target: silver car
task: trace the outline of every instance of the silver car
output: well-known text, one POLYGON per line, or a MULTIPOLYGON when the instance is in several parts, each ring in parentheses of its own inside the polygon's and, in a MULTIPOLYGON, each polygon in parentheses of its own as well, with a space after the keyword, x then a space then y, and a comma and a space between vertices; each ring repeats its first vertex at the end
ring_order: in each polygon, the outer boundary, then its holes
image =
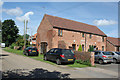
POLYGON ((116 52, 113 51, 109 53, 112 53, 113 57, 113 63, 115 63, 120 62, 120 52, 116 52))
POLYGON ((113 62, 113 57, 111 53, 110 52, 100 51, 94 51, 95 55, 95 62, 98 62, 100 64, 111 62, 113 62))

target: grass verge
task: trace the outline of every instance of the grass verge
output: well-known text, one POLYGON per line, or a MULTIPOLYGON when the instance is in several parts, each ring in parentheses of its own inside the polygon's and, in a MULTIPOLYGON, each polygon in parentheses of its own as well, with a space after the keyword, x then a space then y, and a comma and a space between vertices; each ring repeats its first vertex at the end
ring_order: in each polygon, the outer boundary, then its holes
MULTIPOLYGON (((43 60, 43 55, 41 54, 38 55, 40 56, 29 56, 23 55, 23 50, 16 50, 8 48, 6 48, 2 50, 12 53, 13 53, 27 57, 40 61, 48 63, 54 65, 56 65, 56 63, 48 61, 43 60)), ((67 66, 72 67, 76 67, 80 68, 87 67, 91 67, 91 66, 86 64, 86 65, 82 63, 78 63, 78 60, 76 60, 74 64, 67 64, 67 66)))

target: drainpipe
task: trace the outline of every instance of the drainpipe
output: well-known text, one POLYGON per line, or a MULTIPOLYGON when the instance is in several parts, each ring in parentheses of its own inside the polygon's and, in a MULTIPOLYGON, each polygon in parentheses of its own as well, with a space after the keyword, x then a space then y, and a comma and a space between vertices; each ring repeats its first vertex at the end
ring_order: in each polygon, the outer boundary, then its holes
POLYGON ((85 34, 85 53, 86 51, 86 32, 85 34))

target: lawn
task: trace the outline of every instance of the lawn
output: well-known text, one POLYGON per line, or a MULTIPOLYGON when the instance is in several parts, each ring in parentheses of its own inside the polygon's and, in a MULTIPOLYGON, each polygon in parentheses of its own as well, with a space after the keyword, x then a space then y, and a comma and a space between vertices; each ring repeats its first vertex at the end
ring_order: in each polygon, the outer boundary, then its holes
MULTIPOLYGON (((48 61, 43 60, 43 55, 41 54, 38 55, 40 56, 29 56, 23 55, 23 50, 16 50, 8 48, 6 48, 2 50, 12 53, 16 53, 14 54, 20 55, 34 59, 40 61, 48 63, 54 65, 56 65, 56 63, 48 61)), ((67 66, 72 67, 80 67, 78 68, 87 67, 91 67, 89 65, 81 64, 76 61, 75 62, 74 64, 66 64, 67 66)))

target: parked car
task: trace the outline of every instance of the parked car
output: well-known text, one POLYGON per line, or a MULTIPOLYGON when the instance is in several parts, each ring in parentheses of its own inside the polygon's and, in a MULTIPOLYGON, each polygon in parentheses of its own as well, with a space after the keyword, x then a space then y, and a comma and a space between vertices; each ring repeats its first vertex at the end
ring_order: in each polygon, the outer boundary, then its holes
POLYGON ((67 49, 54 48, 48 51, 48 52, 44 54, 44 60, 47 60, 56 61, 56 65, 57 63, 58 65, 64 63, 70 63, 74 64, 75 60, 75 56, 73 52, 71 51, 73 50, 67 49))
POLYGON ((100 51, 94 51, 95 53, 95 62, 98 62, 100 64, 111 62, 113 62, 113 57, 111 53, 110 52, 100 51))
POLYGON ((33 47, 26 47, 28 48, 24 49, 23 54, 28 56, 32 55, 37 56, 39 55, 38 49, 33 47))
POLYGON ((120 52, 116 52, 112 51, 109 53, 112 53, 113 57, 113 63, 115 63, 120 62, 120 52))

